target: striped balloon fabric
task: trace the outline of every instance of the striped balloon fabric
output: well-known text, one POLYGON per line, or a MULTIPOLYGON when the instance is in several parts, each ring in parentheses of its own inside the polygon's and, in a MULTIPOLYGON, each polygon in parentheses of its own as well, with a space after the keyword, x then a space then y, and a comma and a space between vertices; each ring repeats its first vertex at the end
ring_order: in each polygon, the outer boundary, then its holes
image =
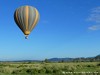
POLYGON ((39 19, 40 18, 39 13, 36 8, 35 8, 31 6, 21 6, 20 8, 16 9, 15 13, 14 14, 14 19, 17 25, 22 31, 26 36, 27 37, 34 28, 36 25, 39 19))

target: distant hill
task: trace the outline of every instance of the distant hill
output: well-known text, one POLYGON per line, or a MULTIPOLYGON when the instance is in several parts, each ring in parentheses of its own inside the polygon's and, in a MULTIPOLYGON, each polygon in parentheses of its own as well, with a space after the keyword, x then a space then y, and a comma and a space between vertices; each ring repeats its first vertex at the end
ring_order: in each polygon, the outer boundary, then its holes
POLYGON ((96 58, 100 58, 100 54, 95 57, 96 58))
POLYGON ((74 59, 72 58, 50 58, 52 59, 48 59, 48 61, 56 62, 65 61, 72 61, 74 59))
POLYGON ((100 54, 94 57, 90 57, 84 58, 85 57, 73 58, 54 58, 48 59, 48 61, 53 62, 69 62, 67 61, 79 62, 92 61, 100 61, 100 54))
POLYGON ((91 62, 95 61, 99 62, 98 61, 100 62, 100 54, 98 55, 93 57, 89 57, 85 58, 84 57, 74 58, 54 58, 43 60, 23 60, 9 61, 0 61, 1 62, 87 62, 91 61, 91 62))

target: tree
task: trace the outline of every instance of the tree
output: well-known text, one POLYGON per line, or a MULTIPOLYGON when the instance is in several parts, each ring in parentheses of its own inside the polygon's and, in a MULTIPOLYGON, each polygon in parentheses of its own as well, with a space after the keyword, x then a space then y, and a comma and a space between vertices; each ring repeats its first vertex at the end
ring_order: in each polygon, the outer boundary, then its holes
POLYGON ((45 59, 44 62, 47 63, 50 61, 47 59, 45 59))

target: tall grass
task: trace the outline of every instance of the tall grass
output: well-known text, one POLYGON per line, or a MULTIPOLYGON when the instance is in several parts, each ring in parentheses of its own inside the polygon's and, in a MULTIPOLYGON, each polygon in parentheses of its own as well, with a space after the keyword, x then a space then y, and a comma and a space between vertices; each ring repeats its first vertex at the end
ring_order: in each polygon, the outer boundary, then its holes
POLYGON ((28 74, 33 75, 100 75, 100 63, 98 62, 77 62, 79 63, 72 62, 58 63, 24 63, 18 62, 20 63, 6 62, 7 63, 1 62, 0 65, 0 75, 30 75, 28 74), (79 73, 73 73, 75 72, 81 72, 79 73), (84 73, 82 72, 86 72, 87 73, 84 73), (92 73, 89 73, 87 72, 91 72, 92 73), (72 72, 70 73, 67 72, 72 72), (98 72, 96 73, 93 72, 98 72))

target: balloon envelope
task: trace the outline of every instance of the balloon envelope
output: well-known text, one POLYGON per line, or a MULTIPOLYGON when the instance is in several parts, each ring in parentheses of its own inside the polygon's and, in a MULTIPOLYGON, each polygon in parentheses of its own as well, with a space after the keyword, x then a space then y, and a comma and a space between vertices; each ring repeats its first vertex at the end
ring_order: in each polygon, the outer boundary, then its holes
POLYGON ((39 19, 39 17, 40 17, 38 12, 37 9, 31 6, 21 6, 20 8, 16 9, 14 15, 14 19, 17 25, 26 36, 28 36, 32 30, 33 30, 37 23, 39 19))

